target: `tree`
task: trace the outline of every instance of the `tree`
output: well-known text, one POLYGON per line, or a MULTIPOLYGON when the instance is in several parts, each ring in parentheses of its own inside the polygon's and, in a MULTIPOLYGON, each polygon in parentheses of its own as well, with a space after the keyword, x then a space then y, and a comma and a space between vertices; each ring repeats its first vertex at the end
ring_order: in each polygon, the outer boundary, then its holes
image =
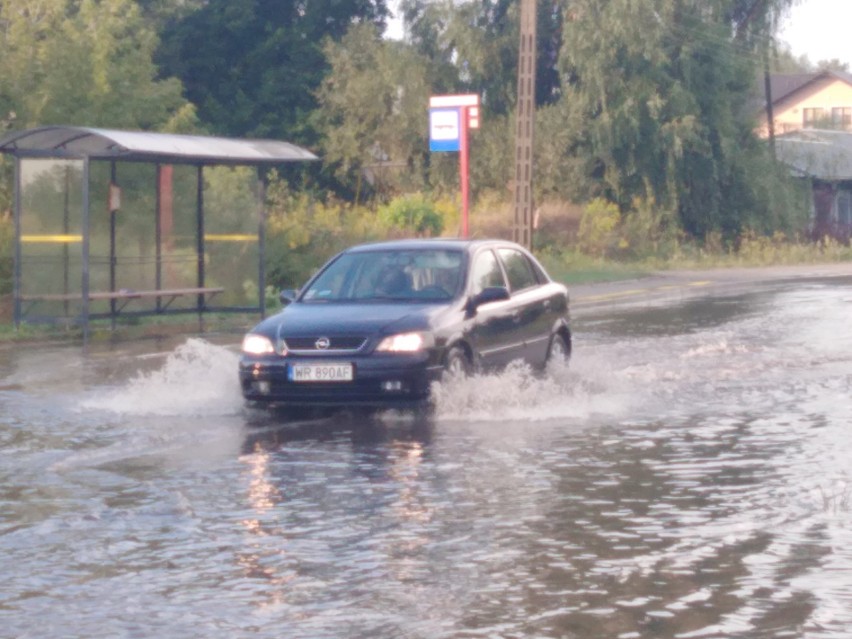
POLYGON ((315 143, 318 136, 311 126, 309 115, 317 106, 315 92, 329 68, 323 54, 322 43, 325 38, 341 39, 353 22, 365 22, 383 26, 388 12, 384 0, 320 0, 308 3, 289 0, 210 0, 195 10, 168 23, 163 32, 163 42, 157 57, 163 74, 179 76, 186 88, 186 95, 197 107, 201 120, 220 135, 282 138, 308 145, 315 143))
POLYGON ((206 4, 206 0, 136 0, 136 4, 140 7, 142 13, 159 34, 170 22, 178 20, 201 8, 206 4))
POLYGON ((652 201, 677 215, 677 220, 688 233, 701 237, 714 230, 734 237, 745 224, 770 217, 769 204, 756 196, 755 182, 765 177, 753 171, 765 152, 752 133, 755 119, 747 99, 760 61, 760 38, 771 3, 757 0, 614 0, 603 4, 594 0, 572 0, 564 30, 560 66, 563 77, 571 80, 563 87, 562 120, 567 130, 554 139, 565 154, 574 156, 573 187, 564 189, 575 194, 601 195, 618 204, 623 212, 629 211, 636 198, 652 201))
MULTIPOLYGON (((456 2, 449 0, 438 2, 430 0, 402 0, 401 6, 410 43, 419 53, 429 59, 435 67, 438 85, 434 87, 437 92, 462 93, 478 93, 492 116, 510 115, 515 104, 519 32, 519 3, 515 0, 493 0, 456 2)), ((562 14, 557 2, 540 2, 538 10, 536 104, 542 105, 555 101, 559 95, 560 80, 555 64, 559 52, 562 14)))
POLYGON ((817 70, 822 71, 826 71, 849 72, 849 63, 840 60, 836 58, 828 60, 821 60, 816 63, 817 70))
POLYGON ((806 54, 796 56, 788 46, 782 46, 773 52, 774 54, 771 59, 771 71, 774 73, 806 73, 813 71, 813 65, 806 54))
POLYGON ((372 24, 355 25, 340 42, 327 40, 324 51, 331 70, 316 93, 319 103, 314 122, 322 137, 323 156, 326 162, 335 167, 338 178, 351 183, 359 183, 366 167, 373 184, 390 192, 421 189, 426 184, 425 165, 427 146, 427 108, 431 85, 427 61, 403 43, 383 40, 372 24))
MULTIPOLYGON (((359 196, 368 191, 361 177, 366 175, 375 189, 374 193, 385 199, 395 194, 425 189, 435 192, 453 192, 458 190, 458 158, 452 153, 429 154, 428 149, 428 97, 441 92, 436 65, 406 43, 384 40, 372 25, 356 25, 340 42, 328 41, 325 50, 331 70, 317 93, 319 104, 315 122, 322 135, 323 158, 334 167, 338 179, 348 183, 359 196)), ((490 102, 481 119, 481 129, 471 132, 471 184, 474 193, 493 189, 504 191, 512 173, 513 125, 508 115, 492 112, 490 102)))
MULTIPOLYGON (((51 124, 176 131, 193 131, 198 126, 193 107, 183 98, 180 82, 174 78, 158 79, 152 56, 157 44, 156 35, 132 0, 55 0, 43 2, 29 2, 25 0, 4 0, 0 5, 0 23, 4 28, 0 50, 0 134, 11 128, 21 129, 51 124)), ((0 219, 12 208, 12 163, 4 157, 0 159, 0 219)))
POLYGON ((186 121, 188 104, 183 100, 181 83, 173 78, 157 80, 152 56, 157 44, 157 36, 143 18, 137 5, 130 0, 56 0, 52 2, 34 3, 23 0, 11 0, 0 3, 0 22, 6 25, 5 45, 0 52, 0 105, 16 113, 15 126, 22 128, 53 123, 130 128, 167 128, 174 117, 186 121))

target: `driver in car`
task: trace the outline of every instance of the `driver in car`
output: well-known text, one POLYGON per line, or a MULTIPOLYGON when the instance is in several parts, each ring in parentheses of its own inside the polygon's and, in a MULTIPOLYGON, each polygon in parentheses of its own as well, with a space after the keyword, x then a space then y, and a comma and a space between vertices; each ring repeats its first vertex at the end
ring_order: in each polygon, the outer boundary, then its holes
POLYGON ((376 295, 380 297, 404 297, 411 293, 412 287, 411 277, 401 267, 389 267, 382 271, 379 275, 375 288, 376 295))

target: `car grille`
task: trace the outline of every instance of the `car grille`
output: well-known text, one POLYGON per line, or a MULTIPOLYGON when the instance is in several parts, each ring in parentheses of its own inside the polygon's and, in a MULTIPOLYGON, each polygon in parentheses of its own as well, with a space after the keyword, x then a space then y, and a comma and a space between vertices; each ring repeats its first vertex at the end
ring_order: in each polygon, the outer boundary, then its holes
POLYGON ((283 347, 288 351, 294 353, 310 353, 314 354, 329 353, 356 352, 363 348, 367 340, 363 337, 353 336, 339 336, 333 337, 314 336, 310 337, 290 337, 282 340, 283 347), (327 345, 325 348, 321 347, 323 340, 327 340, 327 345))

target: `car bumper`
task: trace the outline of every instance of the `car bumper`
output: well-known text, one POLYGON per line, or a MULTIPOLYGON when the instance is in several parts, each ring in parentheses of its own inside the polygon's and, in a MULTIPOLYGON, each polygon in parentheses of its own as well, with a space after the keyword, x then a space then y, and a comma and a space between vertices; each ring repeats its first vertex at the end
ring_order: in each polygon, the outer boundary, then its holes
POLYGON ((251 403, 270 406, 406 408, 420 406, 429 400, 431 385, 440 380, 443 368, 440 364, 432 363, 427 355, 396 355, 385 357, 357 358, 345 360, 353 365, 353 381, 294 382, 290 378, 290 369, 294 364, 311 362, 318 363, 317 359, 289 357, 266 358, 243 356, 239 366, 239 375, 243 397, 251 403))

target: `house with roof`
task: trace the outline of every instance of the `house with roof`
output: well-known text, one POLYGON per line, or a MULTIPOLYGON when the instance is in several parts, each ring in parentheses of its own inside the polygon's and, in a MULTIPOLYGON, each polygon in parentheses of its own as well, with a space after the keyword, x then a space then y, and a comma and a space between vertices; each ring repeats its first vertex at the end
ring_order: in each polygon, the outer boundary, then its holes
MULTIPOLYGON (((828 70, 818 72, 787 74, 775 74, 770 76, 770 88, 774 129, 775 134, 779 135, 803 129, 827 129, 848 131, 852 132, 852 73, 828 70)), ((768 115, 768 105, 764 104, 758 128, 758 134, 765 138, 769 136, 768 115)))
POLYGON ((771 108, 764 98, 756 133, 763 138, 769 138, 769 112, 772 116, 776 157, 789 168, 794 176, 808 181, 811 186, 811 233, 817 238, 831 236, 847 242, 852 234, 852 73, 825 70, 811 73, 777 74, 770 76, 771 108))
POLYGON ((802 129, 780 135, 775 138, 776 158, 788 167, 794 176, 807 180, 811 186, 811 233, 816 240, 828 236, 847 242, 852 238, 852 131, 821 129, 802 129))

